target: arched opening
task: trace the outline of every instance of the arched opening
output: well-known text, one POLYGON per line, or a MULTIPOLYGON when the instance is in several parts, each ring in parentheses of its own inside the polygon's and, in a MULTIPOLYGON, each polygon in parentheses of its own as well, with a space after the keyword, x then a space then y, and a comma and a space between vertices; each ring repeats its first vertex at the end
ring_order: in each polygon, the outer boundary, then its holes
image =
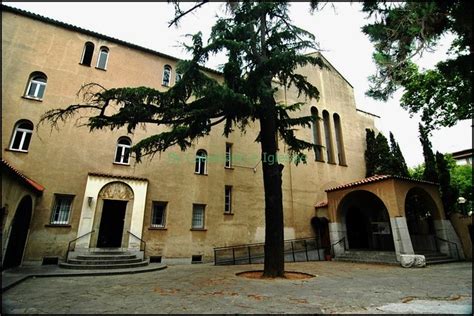
POLYGON ((420 188, 416 187, 408 191, 405 200, 405 214, 408 228, 414 251, 416 252, 431 251, 436 251, 437 249, 435 236, 434 219, 438 216, 439 212, 434 201, 426 191, 420 188))
POLYGON ((105 70, 107 66, 109 53, 109 49, 107 47, 103 46, 100 48, 99 55, 97 62, 97 68, 105 70))
POLYGON ((318 161, 324 161, 323 158, 321 139, 320 125, 319 120, 320 120, 317 108, 313 106, 310 110, 313 121, 312 122, 312 128, 313 144, 317 145, 318 146, 314 149, 315 153, 315 160, 318 161))
POLYGON ((388 212, 383 202, 374 194, 368 191, 358 190, 350 193, 343 198, 340 204, 339 209, 343 222, 346 226, 347 238, 347 244, 350 250, 366 250, 389 251, 395 251, 389 216, 388 212))
POLYGON ((346 165, 346 160, 344 146, 343 136, 340 117, 337 113, 334 113, 333 116, 335 130, 336 142, 337 147, 338 161, 339 165, 346 165))
POLYGON ((329 114, 325 109, 323 112, 323 120, 325 137, 326 147, 327 161, 330 163, 335 163, 333 147, 333 141, 331 133, 330 118, 329 114))
POLYGON ((32 213, 32 200, 30 196, 25 196, 21 201, 17 209, 12 222, 4 259, 3 261, 2 270, 18 266, 22 263, 23 256, 27 240, 32 213))
POLYGON ((86 66, 90 66, 91 64, 92 59, 95 45, 91 42, 86 42, 84 46, 83 52, 81 60, 81 64, 86 66))

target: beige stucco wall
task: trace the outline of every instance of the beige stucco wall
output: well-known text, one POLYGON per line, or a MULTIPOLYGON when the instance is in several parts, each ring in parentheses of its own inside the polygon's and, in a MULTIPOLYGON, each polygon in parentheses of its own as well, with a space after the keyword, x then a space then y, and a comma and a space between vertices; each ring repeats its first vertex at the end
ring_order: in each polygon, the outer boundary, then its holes
POLYGON ((472 216, 468 216, 457 213, 454 213, 449 216, 455 230, 461 242, 463 251, 466 259, 472 261, 472 242, 471 238, 469 234, 468 226, 473 224, 472 216))
MULTIPOLYGON (((79 102, 75 94, 83 83, 96 82, 108 88, 126 86, 147 86, 165 90, 161 85, 163 64, 173 66, 173 78, 176 61, 8 12, 2 12, 2 148, 4 157, 46 187, 43 198, 38 202, 33 219, 31 235, 26 254, 29 259, 38 260, 43 256, 64 255, 68 241, 77 237, 83 205, 88 195, 84 194, 90 172, 146 178, 148 183, 144 205, 142 238, 147 241, 147 254, 176 258, 187 258, 202 253, 207 261, 213 257, 212 247, 264 241, 264 209, 263 186, 259 144, 254 142, 257 135, 257 126, 251 126, 244 135, 236 131, 227 138, 222 136, 222 126, 216 126, 208 137, 198 140, 191 149, 183 153, 177 148, 172 148, 150 160, 146 158, 141 164, 119 165, 113 163, 117 138, 121 136, 129 136, 133 143, 160 131, 160 127, 147 125, 145 129, 137 129, 134 135, 127 135, 126 129, 89 132, 88 128, 75 126, 74 118, 55 131, 48 126, 41 126, 33 135, 28 154, 8 150, 14 124, 20 119, 30 119, 36 126, 40 117, 45 111, 79 102), (55 192, 74 195, 70 226, 59 227, 48 226, 55 192), (95 48, 92 64, 95 65, 99 47, 103 45, 110 49, 107 71, 79 65, 85 41, 94 42, 95 48), (43 101, 23 99, 28 77, 34 71, 43 71, 49 78, 43 101), (152 201, 167 201, 166 230, 150 229, 152 201), (208 162, 208 175, 194 175, 194 155, 200 147, 218 159, 208 162), (192 203, 206 204, 205 231, 191 231, 192 203), (224 214, 224 185, 233 185, 233 215, 224 214), (224 168, 225 142, 233 143, 234 165, 232 169, 224 168)), ((347 166, 314 161, 314 152, 308 152, 308 164, 296 166, 284 161, 283 180, 283 198, 285 217, 285 239, 313 236, 310 220, 314 213, 314 204, 326 198, 325 189, 364 177, 365 128, 374 128, 372 119, 356 111, 352 87, 333 69, 313 69, 308 67, 301 70, 322 93, 319 101, 310 101, 301 108, 301 115, 309 115, 311 106, 315 105, 320 112, 327 110, 332 118, 334 113, 338 113, 341 119, 347 166)), ((301 100, 293 90, 279 90, 279 100, 288 104, 301 100)), ((312 140, 310 128, 297 130, 299 136, 307 140, 312 140)), ((281 143, 280 152, 285 154, 285 146, 281 143)))

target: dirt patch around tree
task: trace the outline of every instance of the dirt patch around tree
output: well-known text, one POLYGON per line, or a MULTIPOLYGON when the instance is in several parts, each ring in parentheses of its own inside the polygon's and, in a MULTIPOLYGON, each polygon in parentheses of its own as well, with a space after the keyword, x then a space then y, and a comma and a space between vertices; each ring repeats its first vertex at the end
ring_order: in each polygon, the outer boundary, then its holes
POLYGON ((247 271, 236 273, 237 276, 246 278, 250 279, 271 280, 303 280, 313 278, 316 276, 308 273, 292 271, 285 271, 284 277, 279 277, 275 278, 267 277, 263 276, 263 270, 255 270, 253 271, 247 271))

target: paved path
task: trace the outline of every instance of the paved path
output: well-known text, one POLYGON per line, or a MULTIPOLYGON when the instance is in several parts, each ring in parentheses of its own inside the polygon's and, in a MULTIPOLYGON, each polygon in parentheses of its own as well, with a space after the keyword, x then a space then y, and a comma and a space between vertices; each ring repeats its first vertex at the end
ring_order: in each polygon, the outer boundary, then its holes
POLYGON ((262 265, 214 266, 208 264, 168 266, 165 270, 141 274, 92 277, 44 278, 29 279, 3 293, 2 304, 4 313, 120 313, 125 314, 142 313, 422 313, 456 313, 467 314, 472 312, 472 263, 468 262, 434 265, 425 268, 411 269, 383 265, 324 261, 320 262, 286 263, 286 270, 316 274, 315 278, 304 280, 255 280, 238 277, 234 273, 250 270, 262 269, 262 265))

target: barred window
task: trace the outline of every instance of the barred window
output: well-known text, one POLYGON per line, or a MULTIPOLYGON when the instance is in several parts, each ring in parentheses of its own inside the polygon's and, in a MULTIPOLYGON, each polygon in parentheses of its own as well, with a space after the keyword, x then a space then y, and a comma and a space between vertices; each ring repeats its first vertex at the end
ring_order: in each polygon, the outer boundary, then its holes
POLYGON ((63 195, 55 194, 55 201, 52 213, 51 220, 51 224, 68 224, 69 222, 72 204, 74 196, 70 195, 63 195))
POLYGON ((205 205, 199 204, 193 204, 192 223, 192 228, 195 229, 202 229, 204 228, 205 218, 205 205))
POLYGON ((165 227, 166 221, 166 210, 167 202, 154 202, 153 205, 152 217, 151 226, 154 227, 165 227))

